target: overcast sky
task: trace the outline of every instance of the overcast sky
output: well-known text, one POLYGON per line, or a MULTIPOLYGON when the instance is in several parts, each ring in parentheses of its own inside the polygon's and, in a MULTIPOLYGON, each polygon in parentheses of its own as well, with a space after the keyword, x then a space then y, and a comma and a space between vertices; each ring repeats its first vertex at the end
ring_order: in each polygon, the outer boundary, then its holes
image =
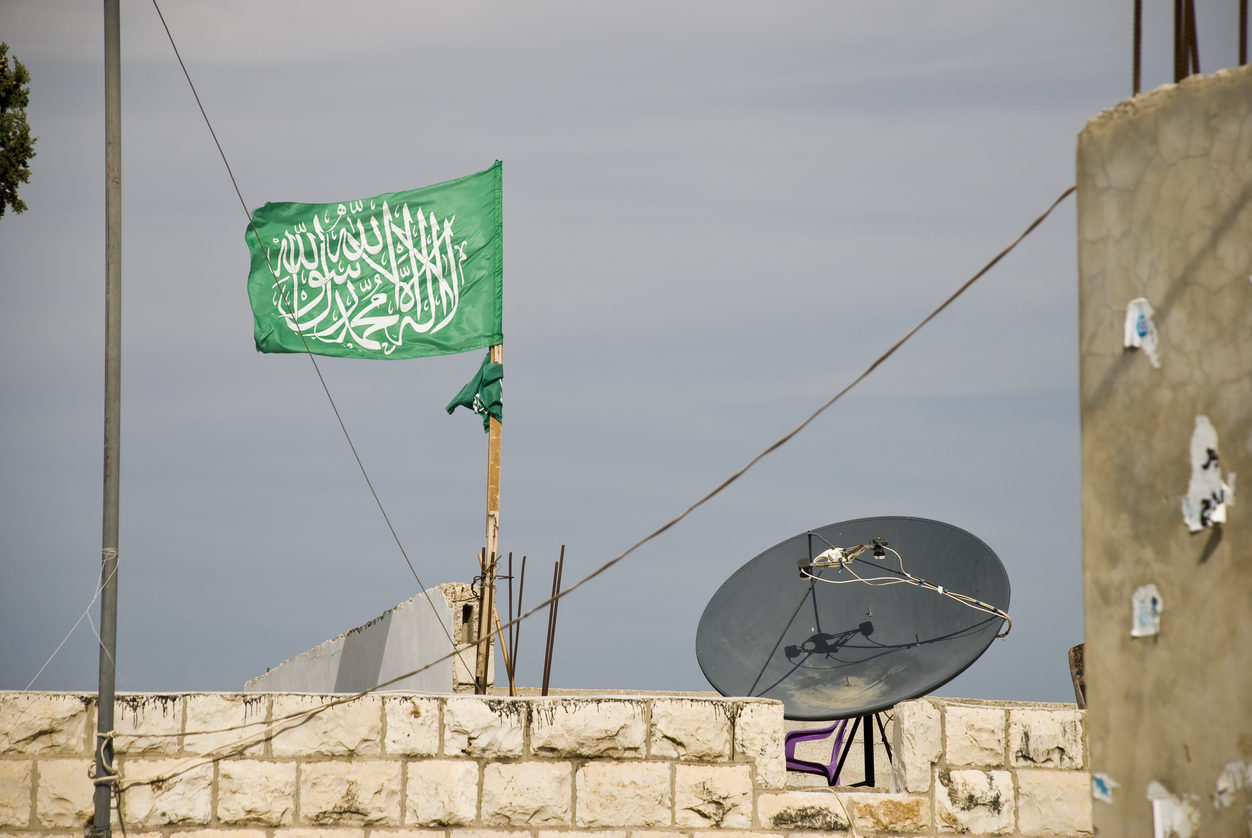
MULTIPOLYGON (((1075 141, 1086 121, 1131 93, 1131 4, 1076 2, 325 3, 166 0, 161 6, 248 203, 346 201, 462 176, 504 161, 505 367, 501 549, 529 557, 527 601, 537 603, 563 543, 569 584, 687 507, 834 394, 1011 240, 1073 182, 1075 141)), ((245 217, 151 3, 126 0, 122 12, 124 357, 118 688, 125 691, 226 690, 410 597, 419 589, 374 505, 307 357, 256 354, 246 291, 245 217)), ((997 551, 1012 581, 1014 630, 941 693, 982 698, 1073 700, 1065 651, 1082 639, 1075 217, 1072 197, 1014 253, 849 396, 709 504, 569 598, 560 608, 552 681, 556 687, 707 690, 693 651, 696 624, 708 599, 736 567, 806 528, 874 514, 936 518, 973 532, 997 551)), ((103 34, 99 3, 3 0, 0 35, 32 74, 29 121, 38 141, 25 214, 0 219, 0 688, 24 689, 91 600, 100 569, 104 317, 103 34)), ((442 409, 482 361, 479 353, 395 363, 321 359, 321 370, 423 584, 471 580, 482 543, 487 441, 477 417, 442 409)), ((96 689, 96 643, 85 621, 34 683, 35 689, 96 689)), ((1235 3, 1199 3, 1201 66, 1207 71, 1235 64, 1235 3)), ((1146 3, 1144 89, 1171 80, 1170 9, 1146 3)), ((541 618, 523 626, 518 660, 522 684, 540 682, 545 628, 541 618)))

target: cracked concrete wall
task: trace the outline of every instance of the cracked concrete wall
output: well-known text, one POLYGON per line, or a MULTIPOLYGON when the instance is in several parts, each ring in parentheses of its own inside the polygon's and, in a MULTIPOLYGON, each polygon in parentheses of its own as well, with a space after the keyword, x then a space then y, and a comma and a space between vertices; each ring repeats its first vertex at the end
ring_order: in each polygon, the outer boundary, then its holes
POLYGON ((1094 825, 1103 837, 1154 834, 1149 785, 1157 781, 1161 824, 1180 813, 1188 835, 1247 835, 1252 814, 1252 721, 1247 712, 1252 692, 1252 504, 1229 502, 1235 473, 1252 474, 1252 66, 1163 87, 1123 103, 1093 119, 1080 135, 1077 155, 1086 677, 1091 770, 1111 793, 1094 805, 1094 825), (1140 613, 1144 625, 1132 636, 1132 597, 1149 583, 1156 586, 1140 613), (1184 521, 1183 498, 1202 488, 1195 510, 1205 512, 1189 527, 1184 521), (1126 324, 1128 303, 1146 298, 1152 317, 1126 324), (1216 446, 1197 433, 1207 425, 1216 433, 1216 446), (1127 334, 1152 345, 1125 349, 1127 334), (1191 446, 1199 438, 1199 460, 1193 463, 1191 446))

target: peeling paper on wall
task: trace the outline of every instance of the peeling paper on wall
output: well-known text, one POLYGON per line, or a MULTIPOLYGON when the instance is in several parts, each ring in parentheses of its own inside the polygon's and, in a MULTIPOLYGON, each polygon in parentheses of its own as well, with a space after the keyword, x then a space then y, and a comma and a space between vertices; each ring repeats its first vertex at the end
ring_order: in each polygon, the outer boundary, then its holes
POLYGON ((1235 474, 1229 471, 1223 480, 1217 449, 1218 443, 1216 431, 1206 416, 1200 414, 1196 419, 1190 446, 1190 458, 1192 471, 1187 494, 1182 501, 1183 518, 1190 532, 1195 533, 1226 521, 1226 507, 1234 503, 1233 487, 1235 482, 1235 474))
POLYGON ((1112 803, 1112 790, 1120 785, 1105 773, 1100 772, 1092 774, 1092 794, 1094 799, 1107 803, 1112 803))
POLYGON ((1158 353, 1158 338, 1156 328, 1152 319, 1153 309, 1146 298, 1136 298, 1127 304, 1124 328, 1124 347, 1130 349, 1142 349, 1154 368, 1161 368, 1158 353))
POLYGON ((1217 808, 1228 808, 1234 803, 1237 793, 1246 788, 1252 790, 1252 765, 1245 763, 1233 762, 1227 764, 1216 780, 1213 804, 1217 808))
POLYGON ((1160 628, 1160 619, 1163 603, 1156 585, 1150 583, 1137 588, 1132 596, 1132 623, 1131 636, 1140 637, 1158 635, 1160 628))
POLYGON ((1191 801, 1181 799, 1171 794, 1156 780, 1150 782, 1147 788, 1147 797, 1152 806, 1154 827, 1154 838, 1190 838, 1199 828, 1200 822, 1199 813, 1191 801))

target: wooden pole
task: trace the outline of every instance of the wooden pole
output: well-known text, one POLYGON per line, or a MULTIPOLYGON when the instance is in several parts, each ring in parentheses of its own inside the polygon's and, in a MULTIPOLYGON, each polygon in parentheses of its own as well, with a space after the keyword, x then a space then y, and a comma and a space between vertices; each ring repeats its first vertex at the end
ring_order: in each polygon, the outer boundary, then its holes
MULTIPOLYGON (((486 694, 491 653, 492 617, 494 610, 495 573, 498 555, 500 471, 501 449, 501 423, 495 416, 489 416, 488 469, 486 517, 486 554, 484 558, 478 627, 478 640, 475 679, 475 691, 479 694, 486 694)), ((502 364, 502 344, 490 347, 490 362, 502 364)))

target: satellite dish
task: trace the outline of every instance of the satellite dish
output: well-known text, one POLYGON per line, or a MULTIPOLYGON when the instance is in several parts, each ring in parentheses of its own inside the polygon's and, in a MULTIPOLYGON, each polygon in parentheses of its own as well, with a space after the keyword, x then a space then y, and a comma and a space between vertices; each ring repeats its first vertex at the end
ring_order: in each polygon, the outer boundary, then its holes
POLYGON ((1008 623, 1010 584, 1002 562, 982 540, 955 526, 923 518, 883 516, 836 523, 791 537, 744 564, 714 594, 701 617, 696 636, 696 657, 708 682, 723 695, 773 698, 783 701, 785 718, 796 720, 828 720, 867 715, 935 690, 969 667, 1008 623))

